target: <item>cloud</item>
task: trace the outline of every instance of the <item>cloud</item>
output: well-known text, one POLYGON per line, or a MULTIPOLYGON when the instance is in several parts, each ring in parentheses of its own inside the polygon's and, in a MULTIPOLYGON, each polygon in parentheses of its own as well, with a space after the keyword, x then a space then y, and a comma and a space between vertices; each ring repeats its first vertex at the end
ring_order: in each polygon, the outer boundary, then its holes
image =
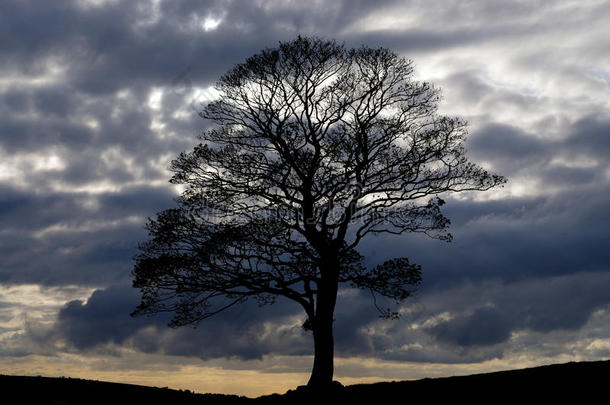
POLYGON ((510 337, 511 327, 503 318, 503 314, 489 307, 476 309, 473 313, 468 316, 461 316, 450 321, 441 323, 430 328, 430 332, 433 336, 440 341, 454 344, 463 347, 478 345, 486 346, 506 341, 510 337))
POLYGON ((58 311, 67 300, 88 296, 91 292, 89 288, 72 285, 68 286, 42 288, 37 284, 23 284, 14 286, 4 286, 0 291, 0 308, 2 309, 0 317, 0 357, 4 358, 11 357, 21 357, 33 354, 41 354, 45 355, 55 353, 53 327, 58 311))
MULTIPOLYGON (((425 331, 440 342, 448 345, 463 348, 493 346, 508 342, 520 333, 533 333, 549 334, 560 331, 579 331, 591 318, 598 311, 607 309, 610 303, 606 292, 610 284, 610 275, 606 272, 551 277, 508 283, 495 283, 467 284, 452 290, 442 292, 436 296, 436 302, 428 301, 430 305, 440 311, 449 310, 449 315, 437 322, 430 323, 427 327, 425 320, 422 324, 425 331)), ((433 319, 435 311, 426 315, 422 319, 433 319)))
MULTIPOLYGON (((536 278, 512 282, 476 281, 460 284, 452 288, 433 290, 409 300, 403 308, 403 319, 396 321, 379 320, 370 298, 353 290, 341 293, 335 317, 335 348, 338 357, 369 356, 394 361, 430 362, 447 364, 477 362, 514 355, 520 344, 533 335, 544 341, 554 342, 554 336, 567 332, 577 333, 595 318, 597 313, 610 310, 610 302, 606 293, 610 283, 610 276, 606 272, 536 278)), ((140 352, 207 359, 260 359, 264 356, 291 356, 310 355, 312 351, 311 335, 300 328, 304 316, 299 307, 285 301, 269 307, 258 307, 255 303, 243 305, 202 322, 197 328, 186 327, 170 329, 164 325, 170 320, 168 314, 131 320, 129 314, 138 303, 138 292, 129 286, 116 286, 101 290, 96 290, 87 301, 71 301, 62 308, 54 326, 55 338, 63 341, 73 350, 95 353, 107 347, 127 347, 140 352)), ((558 345, 545 356, 559 356, 566 346, 558 345)))
POLYGON ((90 194, 86 192, 44 193, 37 195, 18 189, 0 186, 2 193, 0 200, 0 220, 3 225, 0 231, 0 251, 3 257, 3 266, 0 272, 0 279, 12 283, 35 283, 55 285, 73 284, 96 285, 124 281, 130 277, 131 261, 136 252, 137 244, 146 238, 144 227, 146 217, 172 204, 173 193, 165 187, 139 187, 127 188, 115 193, 90 194))
POLYGON ((224 358, 256 359, 271 353, 297 355, 310 352, 310 338, 300 327, 303 320, 298 308, 294 305, 280 300, 278 304, 262 308, 252 301, 235 309, 228 310, 199 324, 196 328, 188 327, 171 329, 166 326, 172 316, 161 314, 157 316, 132 318, 130 314, 139 302, 139 291, 131 287, 118 285, 101 290, 96 290, 86 302, 78 300, 69 302, 60 310, 55 326, 59 339, 65 340, 69 347, 79 350, 92 350, 102 348, 108 345, 124 345, 143 352, 171 355, 199 357, 203 359, 224 358))
POLYGON ((596 158, 603 162, 610 156, 610 139, 608 135, 610 132, 610 117, 607 115, 593 115, 585 116, 576 121, 570 129, 570 137, 565 141, 563 151, 566 154, 578 155, 583 154, 590 158, 596 158))
POLYGON ((508 172, 507 175, 517 172, 521 168, 526 167, 531 170, 532 166, 536 167, 540 163, 548 161, 553 152, 549 146, 549 142, 526 133, 517 127, 496 123, 491 123, 477 130, 470 139, 468 145, 468 149, 474 159, 479 160, 491 160, 496 168, 503 173, 508 172))
POLYGON ((133 319, 129 316, 130 308, 135 308, 135 291, 124 287, 110 287, 104 290, 95 290, 86 303, 78 300, 68 302, 59 312, 57 325, 63 337, 67 339, 69 343, 79 349, 90 348, 101 342, 121 343, 129 336, 143 326, 142 321, 133 319))
POLYGON ((403 237, 384 237, 370 238, 363 244, 361 253, 369 259, 370 266, 394 256, 407 256, 414 262, 422 265, 423 289, 435 289, 466 280, 480 280, 491 279, 512 281, 530 278, 562 275, 605 270, 610 257, 605 247, 608 242, 607 230, 610 225, 610 218, 602 207, 610 203, 610 194, 593 184, 574 191, 563 191, 551 196, 528 198, 494 199, 485 201, 459 200, 449 197, 444 207, 445 215, 452 221, 451 230, 454 237, 452 242, 447 244, 418 235, 407 235, 403 237))

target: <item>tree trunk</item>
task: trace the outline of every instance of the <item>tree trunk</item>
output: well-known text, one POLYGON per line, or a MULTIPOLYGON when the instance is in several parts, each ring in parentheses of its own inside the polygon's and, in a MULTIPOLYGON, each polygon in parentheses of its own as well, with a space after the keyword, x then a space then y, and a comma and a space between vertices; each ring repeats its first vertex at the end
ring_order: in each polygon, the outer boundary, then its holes
POLYGON ((320 284, 317 299, 317 304, 314 318, 312 321, 312 327, 314 339, 314 360, 311 377, 308 383, 308 387, 317 391, 321 391, 330 389, 332 385, 334 368, 334 349, 333 326, 333 316, 337 297, 338 283, 333 276, 330 280, 323 280, 320 284))
POLYGON ((334 343, 332 325, 332 321, 318 319, 314 321, 313 333, 314 337, 314 360, 311 377, 308 383, 308 387, 318 390, 324 389, 331 386, 333 377, 334 367, 334 343))

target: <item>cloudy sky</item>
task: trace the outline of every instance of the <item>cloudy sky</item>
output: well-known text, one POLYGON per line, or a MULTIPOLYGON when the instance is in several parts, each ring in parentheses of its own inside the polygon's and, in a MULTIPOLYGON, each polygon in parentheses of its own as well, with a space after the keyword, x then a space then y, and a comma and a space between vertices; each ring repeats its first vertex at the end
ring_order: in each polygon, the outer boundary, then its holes
POLYGON ((250 395, 282 391, 307 382, 311 366, 312 338, 299 328, 305 316, 289 301, 262 308, 247 304, 202 323, 199 328, 167 329, 167 317, 129 318, 140 296, 130 285, 135 246, 146 239, 145 218, 172 206, 177 192, 168 182, 171 158, 197 144, 196 135, 209 124, 197 116, 201 103, 214 97, 213 82, 225 71, 261 49, 302 34, 333 38, 350 46, 384 46, 414 60, 417 79, 427 80, 443 90, 442 113, 460 116, 469 122, 468 152, 471 159, 509 178, 506 187, 486 193, 448 196, 445 213, 452 221, 454 241, 450 244, 411 235, 367 240, 360 249, 372 265, 392 256, 408 256, 423 267, 423 287, 404 307, 401 321, 379 321, 368 296, 342 290, 336 314, 336 378, 345 384, 472 373, 554 363, 610 358, 610 7, 607 0, 507 1, 282 1, 58 0, 54 1, 6 0, 0 2, 0 355, 0 373, 78 377, 250 395))

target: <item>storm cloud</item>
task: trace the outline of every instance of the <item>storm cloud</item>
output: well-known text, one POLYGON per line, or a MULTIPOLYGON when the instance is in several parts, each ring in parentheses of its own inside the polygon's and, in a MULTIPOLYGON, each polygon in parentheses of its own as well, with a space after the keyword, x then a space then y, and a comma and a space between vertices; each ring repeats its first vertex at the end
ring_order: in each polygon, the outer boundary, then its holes
POLYGON ((55 339, 62 340, 77 350, 92 350, 109 345, 125 345, 144 352, 162 353, 167 355, 194 356, 204 359, 223 357, 236 357, 244 360, 259 359, 264 355, 272 353, 291 355, 310 354, 311 348, 306 333, 301 327, 304 319, 294 304, 282 301, 278 304, 271 307, 260 308, 257 303, 251 302, 224 312, 206 321, 191 327, 172 329, 166 328, 171 316, 142 317, 134 318, 129 315, 139 302, 139 293, 129 286, 113 286, 103 290, 95 290, 86 303, 79 300, 68 302, 59 312, 56 324, 55 339))

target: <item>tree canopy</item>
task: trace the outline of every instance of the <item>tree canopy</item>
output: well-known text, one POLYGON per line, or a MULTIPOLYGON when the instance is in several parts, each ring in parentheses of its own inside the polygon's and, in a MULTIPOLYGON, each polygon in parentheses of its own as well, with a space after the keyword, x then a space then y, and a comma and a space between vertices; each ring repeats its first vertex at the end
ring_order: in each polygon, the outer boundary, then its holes
MULTIPOLYGON (((299 37, 255 54, 223 75, 216 84, 220 97, 204 106, 200 116, 217 124, 200 135, 201 143, 191 151, 182 153, 171 163, 172 183, 186 186, 175 207, 162 212, 146 224, 152 238, 141 245, 134 269, 134 286, 142 290, 142 301, 134 313, 173 312, 172 326, 192 324, 251 298, 270 305, 279 295, 300 303, 306 314, 305 328, 313 330, 315 358, 310 386, 327 386, 332 380, 332 322, 339 284, 364 289, 402 303, 421 281, 420 267, 405 257, 394 258, 376 266, 366 267, 357 247, 367 235, 417 232, 450 242, 449 221, 441 212, 442 194, 474 190, 484 191, 503 183, 505 178, 488 172, 467 159, 464 142, 467 132, 464 120, 437 114, 440 92, 429 83, 413 80, 413 62, 387 49, 363 47, 352 50, 332 40, 299 37)), ((398 313, 388 308, 378 308, 383 316, 394 317, 398 313)))

